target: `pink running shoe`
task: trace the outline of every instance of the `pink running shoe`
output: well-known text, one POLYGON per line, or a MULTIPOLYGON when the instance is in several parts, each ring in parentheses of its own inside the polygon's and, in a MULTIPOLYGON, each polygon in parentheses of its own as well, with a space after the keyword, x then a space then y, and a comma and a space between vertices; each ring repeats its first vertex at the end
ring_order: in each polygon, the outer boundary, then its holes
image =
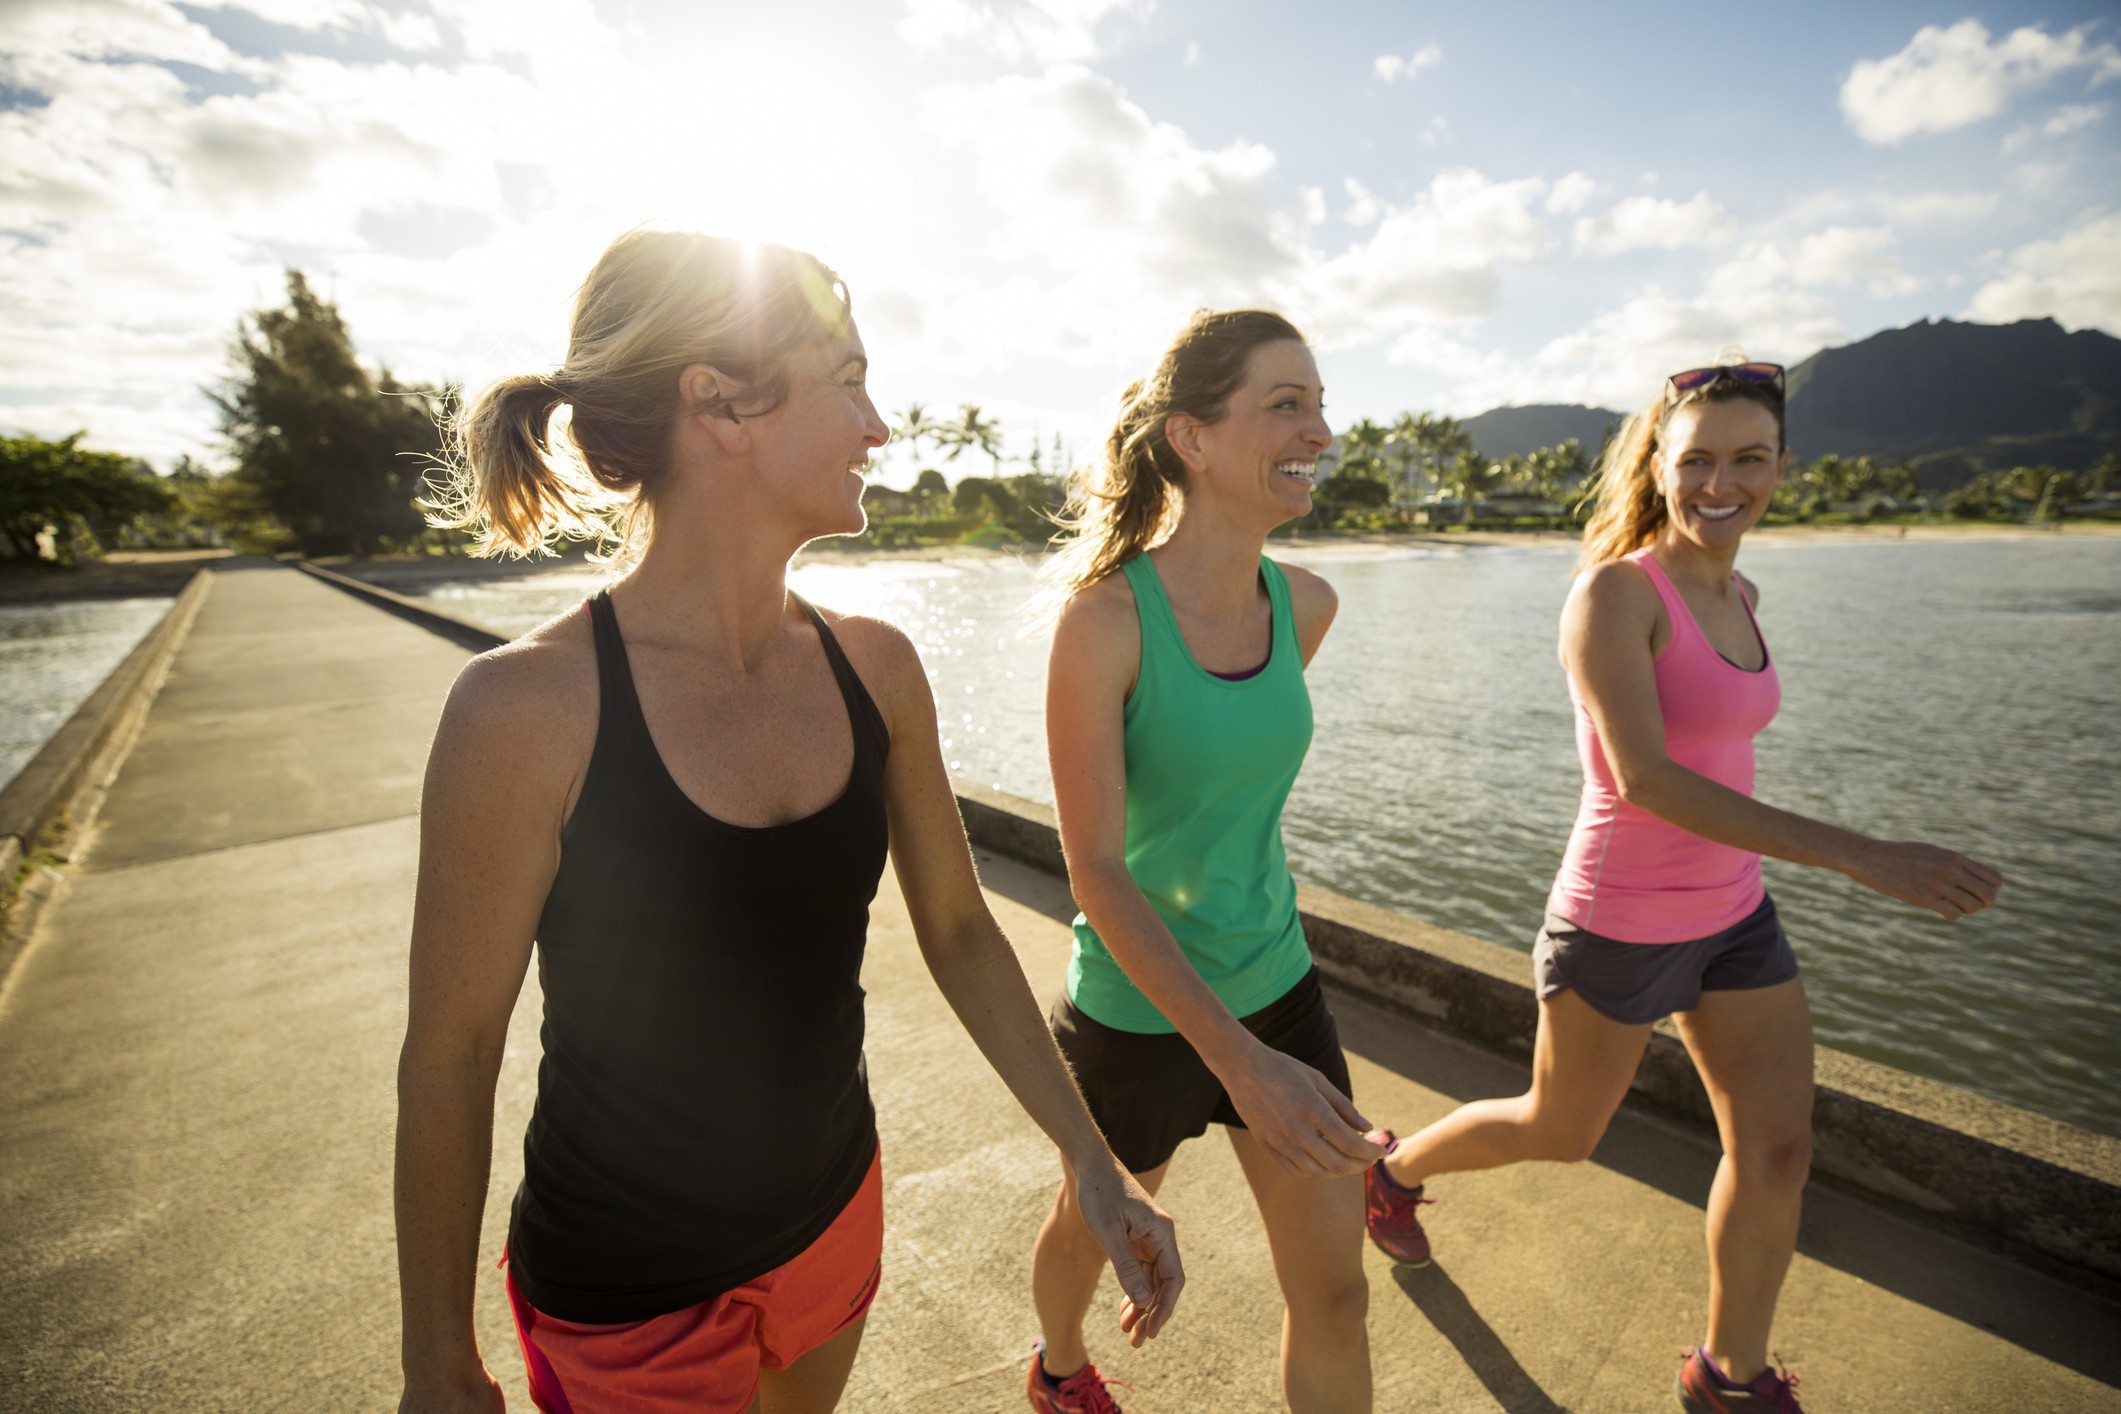
POLYGON ((1094 1363, 1087 1363, 1073 1375, 1056 1383, 1047 1378, 1042 1365, 1043 1345, 1042 1341, 1034 1343, 1033 1357, 1027 1376, 1027 1391, 1032 1409, 1038 1414, 1124 1414, 1108 1392, 1107 1386, 1116 1384, 1131 1391, 1133 1387, 1123 1382, 1101 1378, 1094 1363))
MULTIPOLYGON (((1365 1174, 1366 1227, 1373 1244, 1400 1266, 1416 1268, 1428 1266, 1431 1260, 1430 1243, 1418 1218, 1418 1207, 1435 1202, 1422 1197, 1422 1186, 1409 1190, 1396 1182, 1381 1159, 1373 1163, 1365 1174)), ((1396 1148, 1397 1138, 1384 1130, 1386 1142, 1396 1148)))
POLYGON ((1795 1394, 1798 1378, 1770 1367, 1746 1386, 1735 1386, 1727 1381, 1702 1348, 1689 1350, 1674 1387, 1680 1405, 1692 1414, 1803 1414, 1795 1394))

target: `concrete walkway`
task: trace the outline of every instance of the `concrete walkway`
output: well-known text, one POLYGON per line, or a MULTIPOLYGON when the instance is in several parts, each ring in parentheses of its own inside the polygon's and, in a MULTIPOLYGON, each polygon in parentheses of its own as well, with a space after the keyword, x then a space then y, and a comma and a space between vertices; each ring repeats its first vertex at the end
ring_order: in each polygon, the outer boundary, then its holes
MULTIPOLYGON (((390 1410, 397 1392, 395 1276, 388 1186, 420 768, 437 710, 463 650, 286 568, 221 571, 109 804, 84 865, 0 997, 0 1410, 390 1410)), ((1678 1352, 1699 1336, 1704 1283, 1700 1211, 1715 1157, 1695 1138, 1625 1114, 1591 1165, 1526 1167, 1437 1184, 1435 1267, 1401 1275, 1370 1254, 1379 1410, 1666 1411, 1678 1352)), ((884 1131, 889 1237, 885 1280, 845 1409, 1014 1412, 1029 1343, 1028 1246, 1055 1179, 1051 1153, 976 1056, 922 971, 901 903, 887 876, 867 967, 872 1078, 884 1131)), ((2121 1409, 2121 1310, 1816 1187, 1778 1338, 1813 1412, 2121 1409)), ((1106 1372, 1140 1388, 1123 1399, 1135 1414, 1244 1414, 1281 1408, 1273 1366, 1279 1312, 1261 1235, 1227 1146, 1211 1137, 1182 1151, 1166 1190, 1194 1280, 1174 1329, 1145 1353, 1096 1339, 1106 1372)), ((1373 1120, 1410 1130, 1467 1097, 1515 1092, 1522 1069, 1337 995, 1359 1100, 1373 1120)), ((539 1006, 534 981, 518 1007, 501 1084, 479 1299, 481 1340, 518 1411, 529 1406, 495 1271, 534 1083, 539 1006)), ((1060 882, 1003 861, 982 861, 992 898, 1042 994, 1059 986, 1071 910, 1060 882)))

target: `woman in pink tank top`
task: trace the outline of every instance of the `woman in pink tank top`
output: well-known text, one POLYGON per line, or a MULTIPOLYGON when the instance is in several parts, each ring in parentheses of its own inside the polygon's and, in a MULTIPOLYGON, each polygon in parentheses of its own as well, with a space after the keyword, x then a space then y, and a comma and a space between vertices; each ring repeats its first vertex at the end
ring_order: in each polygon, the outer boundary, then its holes
POLYGON ((1627 1092, 1656 1020, 1672 1014, 1711 1098, 1724 1151, 1707 1207, 1711 1286, 1706 1336, 1679 1371, 1676 1397, 1689 1411, 1798 1410, 1791 1381, 1768 1365, 1768 1339, 1777 1298, 1795 1247, 1802 1191, 1810 1168, 1813 1042, 1804 986, 1761 877, 1761 855, 1837 870, 1884 894, 1953 920, 1992 904, 2003 879, 1993 869, 1934 845, 1871 839, 1755 801, 1753 739, 1779 706, 1777 670, 1753 615, 1758 591, 1733 568, 1742 535, 1759 521, 1788 464, 1781 367, 1755 363, 1682 372, 1613 441, 1602 463, 1578 579, 1562 616, 1560 654, 1568 676, 1584 783, 1580 807, 1533 956, 1540 1004, 1532 1089, 1518 1098, 1469 1103, 1399 1144, 1368 1175, 1370 1236, 1396 1261, 1425 1264, 1430 1246, 1416 1214, 1428 1178, 1533 1159, 1574 1162, 1590 1156, 1627 1092))

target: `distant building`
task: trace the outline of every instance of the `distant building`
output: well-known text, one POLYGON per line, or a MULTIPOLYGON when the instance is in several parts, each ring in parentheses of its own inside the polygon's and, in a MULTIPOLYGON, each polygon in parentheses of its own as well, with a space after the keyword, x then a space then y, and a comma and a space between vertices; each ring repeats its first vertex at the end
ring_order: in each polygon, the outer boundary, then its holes
POLYGON ((865 487, 862 500, 865 509, 869 515, 881 518, 893 518, 913 515, 917 507, 916 499, 911 493, 872 483, 865 487))

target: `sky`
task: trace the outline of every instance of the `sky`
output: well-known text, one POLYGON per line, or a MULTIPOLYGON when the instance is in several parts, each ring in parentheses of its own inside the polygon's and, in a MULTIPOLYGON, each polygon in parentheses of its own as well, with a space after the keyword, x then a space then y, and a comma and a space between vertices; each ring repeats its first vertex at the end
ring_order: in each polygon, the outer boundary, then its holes
MULTIPOLYGON (((1927 317, 2003 322, 2035 316, 2121 335, 2121 25, 2103 4, 1637 5, 1330 3, 1243 0, 302 0, 3 0, 0 20, 0 429, 87 439, 166 467, 179 454, 223 462, 210 398, 244 312, 280 302, 292 266, 337 302, 364 357, 404 378, 479 382, 561 363, 572 292, 609 239, 643 223, 782 242, 814 252, 846 276, 884 410, 977 403, 1002 422, 1014 455, 1059 436, 1080 459, 1106 426, 1118 398, 1194 308, 1267 305, 1293 316, 1318 350, 1332 422, 1545 401, 1629 408, 1729 346, 1783 362, 1927 317)), ((884 478, 903 485, 914 465, 894 448, 884 478)))

